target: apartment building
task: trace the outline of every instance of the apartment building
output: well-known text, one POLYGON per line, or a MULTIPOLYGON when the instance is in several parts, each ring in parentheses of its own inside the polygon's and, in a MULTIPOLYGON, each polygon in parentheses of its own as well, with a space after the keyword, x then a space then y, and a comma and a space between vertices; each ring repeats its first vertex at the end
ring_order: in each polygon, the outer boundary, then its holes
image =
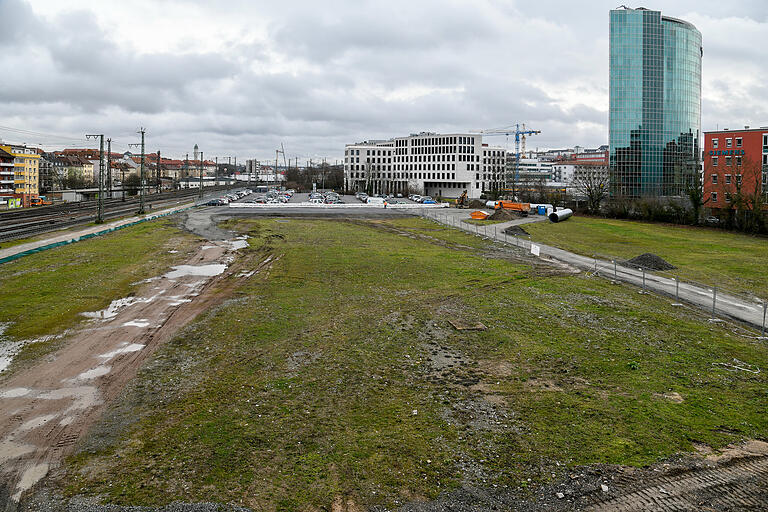
POLYGON ((430 132, 422 132, 417 134, 385 140, 372 140, 345 146, 344 171, 345 186, 348 190, 365 191, 374 194, 418 193, 438 197, 459 197, 465 189, 471 198, 478 198, 483 192, 491 190, 503 183, 506 164, 505 149, 483 144, 481 135, 464 133, 442 134, 430 132))
POLYGON ((25 207, 30 205, 31 199, 37 197, 39 193, 39 166, 40 156, 37 149, 28 147, 23 145, 12 145, 0 144, 0 149, 14 157, 14 169, 13 198, 17 198, 21 199, 21 204, 25 207))
POLYGON ((703 167, 704 165, 703 178, 704 198, 707 206, 713 209, 731 209, 731 197, 737 193, 749 196, 755 194, 768 193, 768 126, 755 129, 746 127, 742 130, 724 130, 705 132, 703 167))

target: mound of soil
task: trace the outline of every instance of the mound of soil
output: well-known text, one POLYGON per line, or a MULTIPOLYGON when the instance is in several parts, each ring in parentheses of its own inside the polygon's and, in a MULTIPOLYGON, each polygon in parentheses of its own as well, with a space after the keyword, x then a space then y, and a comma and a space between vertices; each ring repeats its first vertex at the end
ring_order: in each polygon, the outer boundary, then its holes
POLYGON ((485 202, 480 200, 474 199, 476 200, 471 200, 468 205, 470 209, 483 209, 487 208, 485 202))
POLYGON ((659 256, 652 253, 645 253, 624 262, 629 266, 637 266, 652 270, 662 271, 671 270, 677 268, 669 263, 659 256))
POLYGON ((519 226, 510 226, 503 231, 508 235, 529 236, 529 233, 521 227, 519 226))
POLYGON ((497 209, 490 217, 489 215, 489 220, 502 220, 500 221, 515 220, 521 217, 519 214, 510 210, 504 209, 497 209))

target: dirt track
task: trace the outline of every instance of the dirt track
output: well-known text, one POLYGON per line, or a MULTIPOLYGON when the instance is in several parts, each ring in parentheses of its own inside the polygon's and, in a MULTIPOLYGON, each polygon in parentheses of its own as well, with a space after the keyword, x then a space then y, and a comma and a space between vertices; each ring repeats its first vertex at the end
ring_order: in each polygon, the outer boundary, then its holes
POLYGON ((116 300, 106 310, 85 314, 92 319, 89 325, 70 336, 63 348, 33 366, 9 377, 0 384, 0 499, 4 493, 13 501, 17 501, 59 463, 72 445, 100 414, 102 405, 115 398, 157 346, 167 340, 180 328, 220 299, 210 288, 234 258, 232 253, 239 244, 220 241, 205 243, 182 267, 144 283, 135 296, 116 300))

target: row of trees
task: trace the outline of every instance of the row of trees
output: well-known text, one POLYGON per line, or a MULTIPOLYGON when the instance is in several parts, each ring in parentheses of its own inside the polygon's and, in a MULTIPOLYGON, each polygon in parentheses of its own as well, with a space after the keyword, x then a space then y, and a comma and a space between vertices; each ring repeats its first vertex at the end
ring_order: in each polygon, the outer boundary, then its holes
MULTIPOLYGON (((734 168, 734 174, 729 183, 720 183, 717 188, 718 198, 716 204, 711 196, 705 196, 701 176, 697 173, 691 176, 683 198, 641 198, 609 197, 609 177, 598 173, 581 175, 574 180, 572 191, 585 200, 585 210, 591 214, 608 216, 614 218, 627 218, 695 225, 700 223, 704 208, 713 208, 724 228, 753 233, 768 233, 767 209, 768 205, 768 189, 762 186, 763 170, 761 163, 744 159, 741 166, 734 168)), ((705 167, 704 176, 712 176, 717 170, 709 162, 705 167)))
POLYGON ((324 162, 317 165, 309 166, 304 168, 290 167, 286 170, 286 187, 295 189, 299 191, 307 191, 312 189, 313 182, 319 188, 338 190, 343 190, 345 186, 344 179, 343 165, 332 165, 324 162))

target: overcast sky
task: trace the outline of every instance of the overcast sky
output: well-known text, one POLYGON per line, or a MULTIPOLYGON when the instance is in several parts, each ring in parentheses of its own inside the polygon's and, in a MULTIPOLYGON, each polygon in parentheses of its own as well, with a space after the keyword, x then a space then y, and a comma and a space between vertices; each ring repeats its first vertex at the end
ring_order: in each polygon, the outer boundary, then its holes
MULTIPOLYGON (((84 133, 104 133, 114 138, 116 150, 137 141, 137 127, 146 127, 148 150, 180 157, 197 143, 207 156, 272 159, 281 141, 289 157, 341 159, 345 143, 423 131, 454 132, 498 127, 520 122, 543 133, 529 139, 529 147, 552 148, 579 145, 592 147, 607 143, 608 73, 608 11, 619 2, 558 0, 518 1, 440 1, 230 0, 225 2, 157 0, 0 0, 0 139, 56 147, 93 146, 81 140, 84 133), (18 133, 8 128, 45 134, 18 133)), ((768 126, 768 3, 764 0, 681 0, 639 4, 694 23, 704 36, 703 129, 768 126)), ((493 137, 490 143, 506 144, 505 137, 493 137)))

